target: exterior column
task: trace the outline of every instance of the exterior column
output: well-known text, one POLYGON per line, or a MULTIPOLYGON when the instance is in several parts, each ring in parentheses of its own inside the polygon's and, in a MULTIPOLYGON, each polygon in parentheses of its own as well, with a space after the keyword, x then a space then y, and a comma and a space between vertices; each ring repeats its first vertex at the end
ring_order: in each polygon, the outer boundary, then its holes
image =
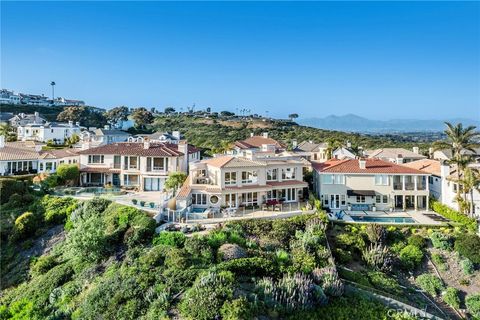
POLYGON ((403 198, 402 205, 402 209, 405 210, 406 210, 406 199, 405 195, 402 195, 402 200, 403 198))
POLYGON ((429 211, 429 197, 427 194, 426 199, 426 210, 429 211))
POLYGON ((418 190, 417 181, 418 180, 417 177, 419 176, 414 176, 414 190, 417 191, 418 190))
POLYGON ((418 201, 418 197, 416 194, 414 197, 414 208, 416 212, 418 210, 418 206, 417 201, 418 201))
POLYGON ((405 188, 405 176, 402 176, 402 189, 404 192, 405 188))

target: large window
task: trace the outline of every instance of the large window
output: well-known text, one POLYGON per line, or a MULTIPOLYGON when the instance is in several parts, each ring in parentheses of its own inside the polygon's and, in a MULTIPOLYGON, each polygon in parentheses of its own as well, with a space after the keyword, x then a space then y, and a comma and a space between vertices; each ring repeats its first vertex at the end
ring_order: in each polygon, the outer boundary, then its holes
POLYGON ((225 197, 225 205, 226 205, 230 207, 236 207, 237 205, 237 195, 235 194, 226 194, 225 197))
POLYGON ((148 157, 147 160, 147 171, 166 171, 168 167, 168 158, 158 157, 148 157))
POLYGON ((125 170, 132 169, 138 169, 138 157, 136 156, 125 156, 124 159, 124 168, 125 170))
POLYGON ((115 155, 114 158, 114 168, 119 169, 121 168, 121 157, 119 155, 115 155))
POLYGON ((375 175, 375 185, 389 185, 389 182, 388 175, 375 175))
POLYGON ((376 195, 375 200, 376 203, 379 204, 384 203, 382 204, 387 204, 388 202, 388 196, 386 195, 376 195))
POLYGON ((242 196, 242 202, 246 205, 256 205, 258 202, 258 193, 256 192, 249 192, 247 193, 243 193, 242 196))
POLYGON ((324 174, 326 175, 322 175, 321 178, 323 184, 333 184, 334 182, 334 180, 333 175, 329 174, 324 174))
POLYGON ((296 172, 295 168, 284 168, 286 169, 282 169, 282 179, 285 180, 291 180, 295 179, 296 172))
POLYGON ((160 178, 144 178, 144 190, 147 191, 161 191, 163 187, 162 184, 162 179, 160 178))
POLYGON ((242 174, 242 183, 247 184, 257 183, 257 172, 255 171, 243 171, 242 174))
POLYGON ((345 184, 345 176, 341 174, 324 174, 326 175, 322 175, 322 183, 325 184, 345 184))
POLYGON ((137 175, 124 175, 124 185, 127 186, 138 186, 139 184, 139 176, 137 175))
POLYGON ((356 196, 356 202, 359 203, 365 203, 366 201, 366 197, 364 196, 356 196))
POLYGON ((193 195, 192 193, 192 204, 201 205, 206 205, 207 203, 207 195, 205 194, 198 194, 194 193, 193 195))
POLYGON ((225 172, 225 185, 233 185, 237 184, 237 177, 236 172, 225 172))
POLYGON ((104 162, 104 155, 89 155, 88 158, 88 163, 91 164, 103 164, 104 162))
POLYGON ((277 175, 278 169, 274 168, 276 169, 267 169, 267 181, 276 181, 277 179, 277 175))

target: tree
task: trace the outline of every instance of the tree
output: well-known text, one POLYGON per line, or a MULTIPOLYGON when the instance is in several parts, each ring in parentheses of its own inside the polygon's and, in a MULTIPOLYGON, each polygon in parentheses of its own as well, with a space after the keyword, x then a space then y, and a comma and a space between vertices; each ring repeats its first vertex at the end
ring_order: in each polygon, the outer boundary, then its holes
POLYGON ((176 193, 176 190, 183 184, 187 177, 186 173, 180 172, 174 172, 170 173, 168 178, 165 183, 165 188, 168 190, 173 190, 174 193, 176 193))
POLYGON ((83 106, 71 106, 70 107, 66 107, 63 111, 58 114, 57 119, 58 121, 69 122, 67 121, 79 122, 86 126, 99 127, 103 127, 106 123, 106 119, 103 113, 94 108, 83 106))
POLYGON ((469 212, 471 217, 472 215, 473 218, 474 210, 474 206, 473 193, 476 189, 479 193, 480 191, 480 175, 479 171, 471 168, 466 168, 463 173, 463 177, 460 181, 460 182, 463 186, 464 195, 465 194, 469 193, 470 195, 469 212))
MULTIPOLYGON (((448 149, 452 152, 452 157, 449 163, 456 164, 458 168, 457 173, 457 182, 460 182, 460 178, 470 159, 464 155, 465 151, 469 151, 475 153, 474 147, 476 146, 475 139, 479 137, 480 133, 475 131, 476 127, 474 126, 469 126, 464 128, 462 122, 455 125, 445 121, 447 128, 444 132, 447 137, 446 141, 438 141, 434 143, 434 149, 438 150, 443 149, 448 149)), ((460 193, 460 188, 457 188, 457 201, 461 200, 460 193)))
POLYGON ((290 114, 288 115, 290 116, 288 116, 291 121, 295 121, 293 120, 296 119, 300 116, 298 114, 294 113, 290 114))
POLYGON ((152 123, 154 118, 151 112, 146 109, 147 108, 141 107, 140 108, 136 108, 132 113, 132 117, 135 122, 135 127, 139 128, 144 127, 146 126, 144 125, 150 124, 152 123))
POLYGON ((167 107, 164 109, 164 113, 169 114, 176 112, 174 111, 176 110, 172 107, 167 107))
POLYGON ((327 158, 330 159, 333 157, 333 152, 337 149, 342 147, 343 146, 341 142, 338 140, 330 138, 330 139, 327 140, 327 147, 326 151, 327 155, 327 158))
POLYGON ((75 133, 74 134, 65 140, 65 145, 69 146, 70 147, 75 144, 79 142, 80 141, 80 137, 75 133))
POLYGON ((112 109, 104 113, 104 115, 108 123, 113 126, 117 126, 123 121, 124 121, 128 120, 128 116, 130 113, 128 107, 124 106, 120 106, 118 107, 112 108, 112 109))
POLYGON ((75 164, 60 164, 57 169, 56 173, 59 178, 63 181, 67 183, 69 183, 77 180, 79 176, 79 169, 77 165, 75 164))
POLYGON ((3 123, 5 124, 0 124, 0 136, 4 136, 6 141, 10 142, 12 141, 16 141, 17 136, 14 131, 13 127, 9 124, 7 123, 3 123))
POLYGON ((228 111, 221 111, 220 114, 222 117, 227 117, 236 115, 235 114, 235 113, 228 111))

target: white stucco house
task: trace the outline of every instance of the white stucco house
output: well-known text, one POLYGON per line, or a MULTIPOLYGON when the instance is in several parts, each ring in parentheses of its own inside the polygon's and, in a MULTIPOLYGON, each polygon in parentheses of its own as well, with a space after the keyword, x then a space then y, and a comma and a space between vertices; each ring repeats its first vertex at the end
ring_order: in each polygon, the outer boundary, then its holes
POLYGON ((24 141, 30 140, 43 142, 47 142, 51 140, 58 144, 63 144, 67 138, 71 137, 74 134, 80 135, 82 128, 78 122, 74 124, 71 120, 67 123, 63 123, 49 122, 43 124, 31 123, 21 126, 17 127, 17 139, 24 141))

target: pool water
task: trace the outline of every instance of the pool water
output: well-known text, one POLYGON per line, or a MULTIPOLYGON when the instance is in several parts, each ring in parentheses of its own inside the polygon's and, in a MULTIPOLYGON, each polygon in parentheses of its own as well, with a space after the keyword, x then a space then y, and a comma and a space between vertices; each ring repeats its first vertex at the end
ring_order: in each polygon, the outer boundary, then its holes
POLYGON ((204 208, 192 208, 190 212, 193 213, 201 213, 205 212, 206 209, 204 208))
POLYGON ((61 195, 75 195, 79 196, 84 195, 121 195, 126 194, 126 192, 116 187, 112 188, 94 187, 72 187, 68 188, 62 188, 57 190, 57 193, 61 195))
POLYGON ((413 218, 407 217, 383 217, 363 216, 351 216, 352 219, 357 222, 369 222, 390 223, 397 223, 401 224, 406 223, 416 223, 416 222, 413 218))

